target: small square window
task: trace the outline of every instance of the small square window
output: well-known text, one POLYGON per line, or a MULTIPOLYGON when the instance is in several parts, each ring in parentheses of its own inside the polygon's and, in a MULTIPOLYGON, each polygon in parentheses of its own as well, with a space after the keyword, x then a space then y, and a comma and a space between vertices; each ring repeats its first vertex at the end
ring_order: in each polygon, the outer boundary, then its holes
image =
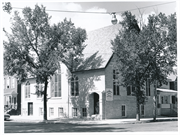
POLYGON ((144 116, 144 105, 141 105, 141 109, 140 107, 141 112, 141 116, 144 116))
POLYGON ((87 117, 87 108, 82 108, 82 111, 83 117, 87 117))
POLYGON ((60 107, 58 109, 58 116, 61 117, 63 116, 63 109, 64 108, 60 107))
POLYGON ((42 116, 43 114, 43 108, 39 108, 39 115, 42 116))
POLYGON ((72 115, 73 117, 77 116, 77 108, 72 108, 72 115))
POLYGON ((50 108, 50 113, 49 111, 50 116, 54 116, 54 108, 50 108))
POLYGON ((122 111, 121 109, 122 113, 122 116, 125 117, 126 110, 125 109, 125 105, 122 105, 122 109, 121 107, 122 111))

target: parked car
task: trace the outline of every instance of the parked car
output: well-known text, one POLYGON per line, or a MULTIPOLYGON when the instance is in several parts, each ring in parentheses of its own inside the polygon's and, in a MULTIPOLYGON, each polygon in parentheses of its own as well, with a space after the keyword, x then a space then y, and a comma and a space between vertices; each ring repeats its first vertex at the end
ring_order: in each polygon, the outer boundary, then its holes
POLYGON ((4 120, 9 120, 10 118, 10 114, 4 114, 4 120))

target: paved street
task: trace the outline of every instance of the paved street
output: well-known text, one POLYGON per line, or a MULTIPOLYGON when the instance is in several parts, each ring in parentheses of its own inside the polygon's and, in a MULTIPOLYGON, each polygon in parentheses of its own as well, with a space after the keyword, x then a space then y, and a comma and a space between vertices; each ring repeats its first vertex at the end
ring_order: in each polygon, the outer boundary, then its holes
POLYGON ((40 123, 34 122, 29 122, 27 123, 21 122, 5 121, 4 125, 5 127, 4 132, 7 133, 39 133, 58 132, 152 132, 156 131, 161 132, 177 132, 178 130, 178 121, 172 121, 154 122, 147 123, 129 124, 87 124, 83 124, 73 123, 75 124, 69 123, 48 123, 38 122, 40 123))

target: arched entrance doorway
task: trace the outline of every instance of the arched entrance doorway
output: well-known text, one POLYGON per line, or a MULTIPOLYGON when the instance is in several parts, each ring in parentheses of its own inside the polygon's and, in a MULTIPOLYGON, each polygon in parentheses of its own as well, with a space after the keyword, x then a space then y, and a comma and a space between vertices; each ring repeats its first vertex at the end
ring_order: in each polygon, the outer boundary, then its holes
POLYGON ((94 96, 93 100, 94 98, 94 114, 99 114, 99 95, 97 93, 93 93, 93 98, 94 96))

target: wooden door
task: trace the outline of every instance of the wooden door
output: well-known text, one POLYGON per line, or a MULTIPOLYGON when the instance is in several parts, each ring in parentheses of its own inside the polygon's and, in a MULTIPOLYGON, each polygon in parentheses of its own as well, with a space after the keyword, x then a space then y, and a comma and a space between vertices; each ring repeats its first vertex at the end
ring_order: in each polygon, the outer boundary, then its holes
POLYGON ((33 115, 33 104, 34 103, 30 102, 28 104, 28 115, 33 115))

